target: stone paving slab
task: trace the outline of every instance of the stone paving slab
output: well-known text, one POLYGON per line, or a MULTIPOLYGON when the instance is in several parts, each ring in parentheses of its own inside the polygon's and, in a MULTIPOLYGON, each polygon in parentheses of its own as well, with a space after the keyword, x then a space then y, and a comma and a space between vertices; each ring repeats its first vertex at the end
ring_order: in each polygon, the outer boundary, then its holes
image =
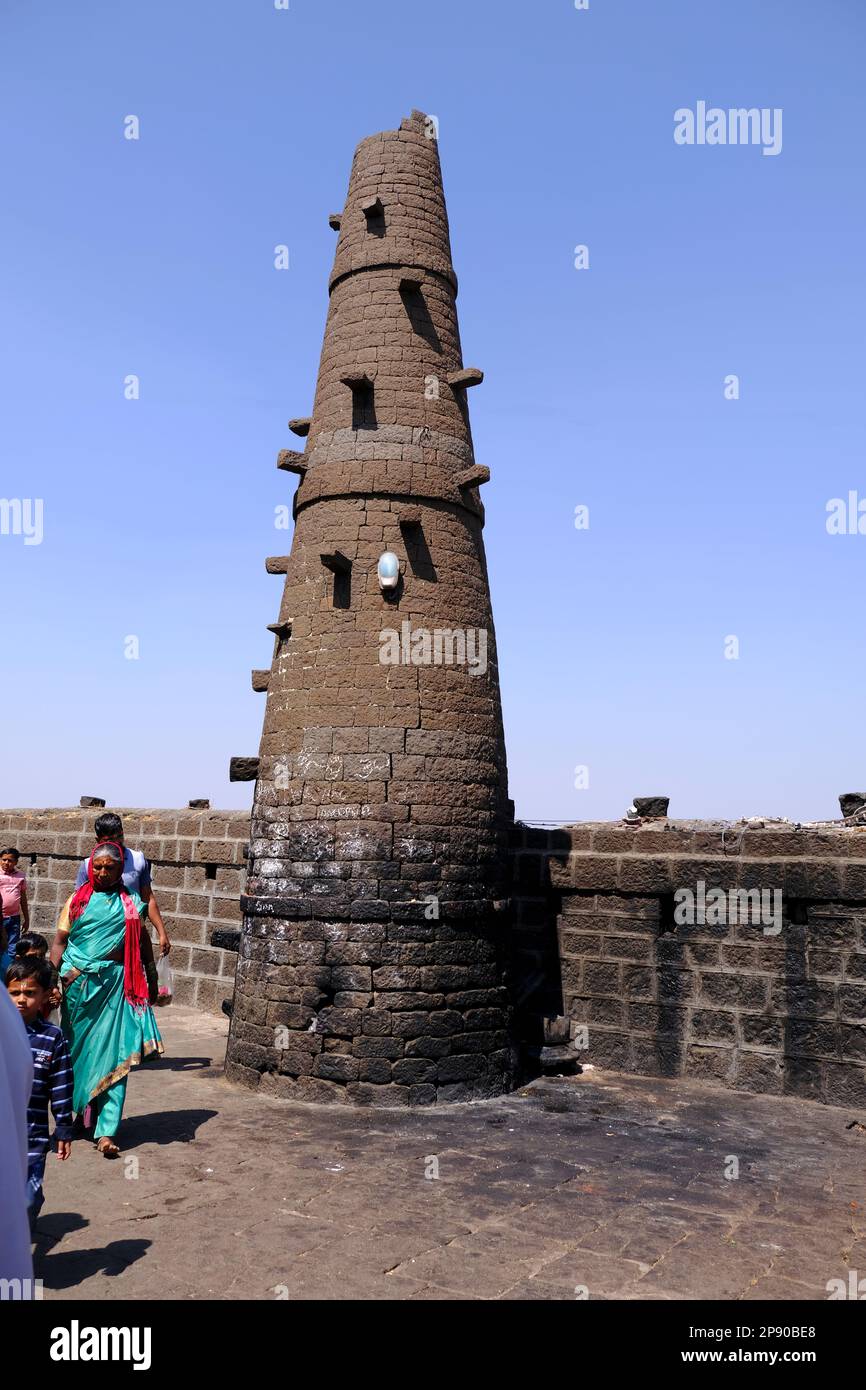
POLYGON ((230 1086, 222 1076, 226 1021, 180 1006, 160 1013, 168 1055, 131 1076, 119 1161, 107 1162, 85 1141, 76 1142, 69 1163, 49 1162, 35 1265, 48 1299, 613 1299, 826 1300, 828 1280, 866 1269, 866 1134, 863 1114, 802 1101, 738 1094, 697 1084, 589 1071, 578 1077, 546 1079, 504 1099, 407 1111, 292 1104, 230 1086), (740 1176, 726 1178, 736 1158, 740 1176))

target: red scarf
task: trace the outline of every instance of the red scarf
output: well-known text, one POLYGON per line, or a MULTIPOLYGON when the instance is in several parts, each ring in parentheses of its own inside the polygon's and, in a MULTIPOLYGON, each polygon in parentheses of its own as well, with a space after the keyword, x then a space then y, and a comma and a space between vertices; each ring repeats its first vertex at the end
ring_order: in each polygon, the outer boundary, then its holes
MULTIPOLYGON (((141 919, 132 899, 125 890, 121 876, 118 887, 124 911, 125 923, 124 958, 124 996, 136 1011, 141 1011, 148 1002, 148 988, 141 957, 140 943, 141 919)), ((69 908, 69 921, 71 925, 81 917, 94 892, 93 859, 97 852, 107 844, 117 849, 121 856, 121 872, 125 856, 123 847, 111 841, 104 841, 97 845, 89 858, 87 868, 87 882, 80 887, 73 896, 69 908)))

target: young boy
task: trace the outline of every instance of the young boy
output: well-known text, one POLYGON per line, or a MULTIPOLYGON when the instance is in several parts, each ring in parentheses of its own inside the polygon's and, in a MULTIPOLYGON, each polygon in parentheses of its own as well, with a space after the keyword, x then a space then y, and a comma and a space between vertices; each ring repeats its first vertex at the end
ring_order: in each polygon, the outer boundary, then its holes
POLYGON ((59 982, 59 972, 48 960, 48 940, 38 932, 27 932, 20 935, 16 949, 15 958, 19 960, 26 959, 47 961, 52 972, 52 985, 43 1014, 44 1018, 59 1026, 60 1022, 59 1012, 61 1001, 61 992, 59 982))
POLYGON ((31 1235, 44 1200, 42 1186, 47 1155, 50 1146, 48 1110, 49 1098, 54 1118, 57 1156, 62 1162, 71 1155, 73 1074, 68 1047, 60 1028, 43 1020, 43 1011, 48 1003, 53 981, 50 964, 33 957, 15 960, 6 973, 7 990, 21 1017, 28 1035, 34 1062, 34 1077, 28 1110, 28 1153, 27 1198, 31 1235))
MULTIPOLYGON (((29 930, 29 907, 26 890, 26 875, 18 869, 19 853, 14 847, 0 852, 0 898, 2 898, 2 924, 6 938, 5 945, 5 954, 9 962, 14 958, 22 924, 25 932, 29 930)), ((0 940, 0 951, 4 950, 4 944, 0 940)))
POLYGON ((42 959, 47 959, 49 947, 47 938, 40 933, 27 931, 19 937, 15 954, 19 958, 25 958, 31 956, 36 956, 42 959))

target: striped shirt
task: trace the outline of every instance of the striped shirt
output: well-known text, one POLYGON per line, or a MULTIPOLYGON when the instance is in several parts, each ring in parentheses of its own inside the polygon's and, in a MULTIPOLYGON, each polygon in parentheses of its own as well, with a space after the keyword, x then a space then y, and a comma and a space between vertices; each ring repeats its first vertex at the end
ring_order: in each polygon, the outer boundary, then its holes
POLYGON ((67 1042, 60 1028, 38 1017, 33 1024, 25 1024, 33 1056, 34 1076, 27 1115, 28 1127, 28 1162, 47 1153, 50 1146, 48 1108, 50 1098, 55 1124, 55 1139, 72 1140, 72 1118, 73 1071, 67 1042))

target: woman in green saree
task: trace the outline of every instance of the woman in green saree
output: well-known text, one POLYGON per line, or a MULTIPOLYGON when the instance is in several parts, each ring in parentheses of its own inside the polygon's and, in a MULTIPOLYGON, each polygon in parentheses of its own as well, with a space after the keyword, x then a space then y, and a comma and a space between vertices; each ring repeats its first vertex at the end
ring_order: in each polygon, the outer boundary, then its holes
POLYGON ((156 997, 155 969, 149 938, 141 920, 143 903, 136 893, 127 893, 122 882, 123 852, 119 846, 107 841, 95 847, 88 864, 88 880, 64 905, 50 955, 63 983, 62 1026, 69 1043, 74 1075, 73 1108, 80 1115, 90 1106, 97 1148, 107 1157, 116 1157, 119 1152, 115 1139, 122 1114, 129 1070, 147 1057, 164 1051, 150 1001, 156 997), (147 969, 142 960, 143 952, 148 960, 147 969))

